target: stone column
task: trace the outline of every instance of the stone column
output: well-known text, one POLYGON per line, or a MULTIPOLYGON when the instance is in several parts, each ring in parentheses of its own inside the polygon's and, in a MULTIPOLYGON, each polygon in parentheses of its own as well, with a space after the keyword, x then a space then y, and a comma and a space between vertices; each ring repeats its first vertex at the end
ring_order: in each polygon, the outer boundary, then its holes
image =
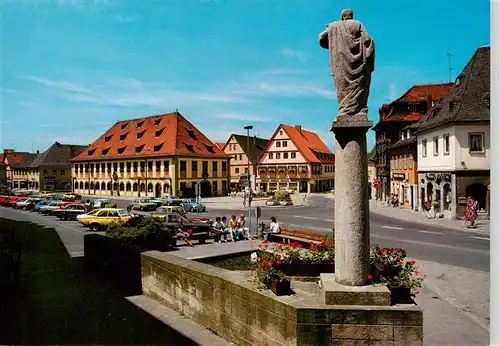
POLYGON ((363 286, 368 284, 367 278, 369 273, 369 208, 368 193, 366 186, 368 180, 367 163, 367 152, 366 133, 372 125, 371 121, 361 119, 353 123, 348 120, 336 120, 333 124, 332 129, 336 138, 335 150, 336 160, 336 199, 334 215, 335 225, 335 281, 339 284, 347 286, 363 286))

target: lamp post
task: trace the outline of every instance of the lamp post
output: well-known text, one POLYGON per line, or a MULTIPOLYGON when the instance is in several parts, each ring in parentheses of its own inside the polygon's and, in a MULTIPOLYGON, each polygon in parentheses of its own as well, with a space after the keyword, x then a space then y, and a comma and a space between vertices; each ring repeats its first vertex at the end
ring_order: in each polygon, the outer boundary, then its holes
POLYGON ((251 187, 250 164, 250 154, 249 156, 250 150, 250 146, 249 133, 252 128, 253 130, 253 125, 248 125, 243 128, 248 131, 247 132, 247 156, 247 168, 248 188, 248 198, 249 218, 249 232, 251 232, 251 195, 252 191, 251 187))

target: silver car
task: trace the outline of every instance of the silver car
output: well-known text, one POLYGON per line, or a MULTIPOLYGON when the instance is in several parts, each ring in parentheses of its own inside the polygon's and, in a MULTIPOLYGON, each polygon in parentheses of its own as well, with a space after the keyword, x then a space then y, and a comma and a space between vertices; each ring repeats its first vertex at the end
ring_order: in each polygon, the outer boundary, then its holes
POLYGON ((46 215, 50 215, 51 214, 53 210, 57 210, 62 203, 63 202, 57 201, 53 201, 55 202, 52 202, 47 205, 40 207, 39 212, 46 215))

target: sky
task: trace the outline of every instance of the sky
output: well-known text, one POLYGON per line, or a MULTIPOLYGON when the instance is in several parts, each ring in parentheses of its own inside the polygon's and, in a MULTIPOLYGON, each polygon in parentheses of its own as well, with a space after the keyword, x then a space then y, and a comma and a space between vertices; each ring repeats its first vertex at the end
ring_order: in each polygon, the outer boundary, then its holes
MULTIPOLYGON (((369 118, 376 123, 380 106, 397 98, 414 84, 449 82, 448 53, 451 53, 452 81, 458 75, 478 47, 490 43, 489 0, 434 0, 330 1, 260 0, 224 1, 192 0, 188 1, 34 0, 0 0, 1 57, 0 94, 0 143, 3 148, 13 148, 19 151, 43 151, 56 141, 68 144, 90 144, 117 121, 171 112, 177 110, 213 141, 225 142, 232 133, 245 134, 244 125, 254 125, 251 135, 269 138, 280 123, 295 125, 317 132, 332 150, 335 139, 329 129, 338 109, 329 69, 328 52, 319 46, 318 35, 328 23, 338 19, 343 8, 353 8, 355 18, 361 22, 376 43, 376 58, 369 98, 369 118)), ((368 151, 374 146, 374 132, 368 131, 368 151)))

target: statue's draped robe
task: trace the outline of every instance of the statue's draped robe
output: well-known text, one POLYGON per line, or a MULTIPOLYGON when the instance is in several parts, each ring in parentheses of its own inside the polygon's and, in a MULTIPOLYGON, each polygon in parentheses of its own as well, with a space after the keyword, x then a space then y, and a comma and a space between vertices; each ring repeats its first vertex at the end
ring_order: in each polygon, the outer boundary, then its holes
POLYGON ((338 117, 348 117, 367 116, 367 106, 371 77, 374 67, 375 49, 373 41, 361 23, 355 20, 344 20, 331 23, 327 26, 329 52, 331 72, 334 80, 339 106, 338 117))

